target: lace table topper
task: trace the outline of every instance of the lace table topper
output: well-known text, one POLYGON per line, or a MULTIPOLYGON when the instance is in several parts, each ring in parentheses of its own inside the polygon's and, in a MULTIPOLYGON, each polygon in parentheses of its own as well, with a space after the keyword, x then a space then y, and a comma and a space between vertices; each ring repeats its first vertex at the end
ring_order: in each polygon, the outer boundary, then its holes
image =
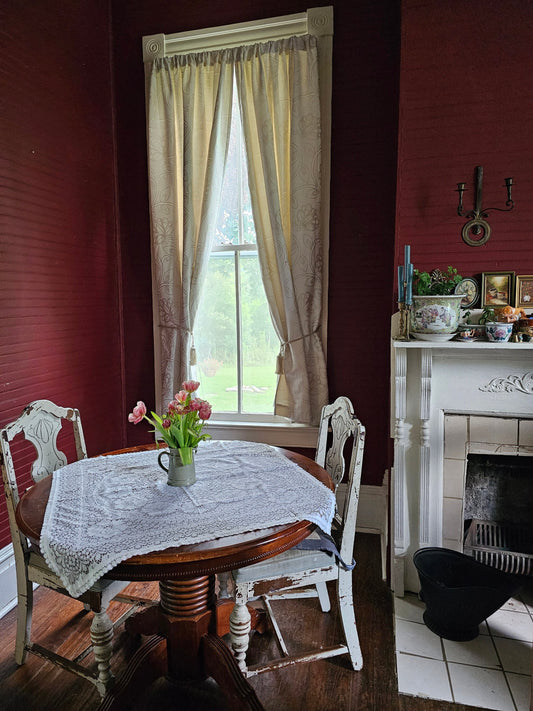
POLYGON ((81 460, 55 471, 41 534, 41 549, 49 566, 61 579, 71 595, 79 596, 105 573, 129 557, 181 545, 198 543, 217 538, 308 519, 329 533, 335 507, 334 493, 274 448, 264 444, 230 441, 209 441, 200 443, 195 459, 197 481, 189 487, 174 487, 166 484, 166 474, 158 465, 158 450, 113 455, 81 460))

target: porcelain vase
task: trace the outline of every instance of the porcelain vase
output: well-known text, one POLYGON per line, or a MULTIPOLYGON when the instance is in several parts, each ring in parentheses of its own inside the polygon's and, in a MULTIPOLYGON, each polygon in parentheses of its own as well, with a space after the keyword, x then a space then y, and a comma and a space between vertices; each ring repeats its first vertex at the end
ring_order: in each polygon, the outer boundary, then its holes
POLYGON ((196 480, 196 476, 194 458, 194 449, 190 447, 165 450, 160 453, 158 459, 159 466, 167 473, 167 484, 171 486, 188 486, 193 484, 196 480), (162 459, 165 454, 168 458, 168 468, 163 464, 162 459))
POLYGON ((463 295, 459 295, 413 296, 413 301, 411 313, 411 331, 414 333, 439 335, 452 334, 456 332, 460 318, 460 306, 463 295))

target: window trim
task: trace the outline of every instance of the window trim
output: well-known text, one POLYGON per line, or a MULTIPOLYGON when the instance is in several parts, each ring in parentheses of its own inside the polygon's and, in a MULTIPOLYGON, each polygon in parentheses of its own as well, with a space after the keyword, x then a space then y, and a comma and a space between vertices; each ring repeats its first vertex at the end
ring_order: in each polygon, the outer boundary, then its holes
POLYGON ((219 440, 238 440, 258 442, 283 447, 295 447, 315 449, 317 444, 318 434, 318 427, 296 424, 288 421, 282 422, 269 422, 220 420, 211 418, 207 424, 206 430, 213 438, 219 440))
POLYGON ((211 50, 285 38, 296 35, 309 34, 319 37, 331 37, 333 33, 333 6, 310 8, 306 12, 247 22, 200 29, 165 35, 161 33, 142 37, 143 62, 148 62, 158 58, 184 53, 211 50))

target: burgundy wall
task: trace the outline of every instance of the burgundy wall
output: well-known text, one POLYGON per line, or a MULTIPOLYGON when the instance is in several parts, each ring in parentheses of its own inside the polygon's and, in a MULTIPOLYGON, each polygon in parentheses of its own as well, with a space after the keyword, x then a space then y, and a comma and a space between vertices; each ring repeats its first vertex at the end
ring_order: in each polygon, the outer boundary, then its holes
POLYGON ((470 0, 466 3, 461 0, 402 0, 402 29, 397 231, 397 258, 403 264, 403 245, 412 244, 411 257, 415 267, 427 270, 454 265, 464 277, 490 271, 512 270, 519 274, 533 274, 533 254, 531 247, 533 168, 533 56, 531 49, 533 5, 529 0, 470 0), (456 215, 457 200, 456 183, 466 181, 465 207, 473 209, 475 196, 474 174, 476 165, 484 166, 484 206, 505 207, 504 177, 513 176, 515 183, 513 191, 516 206, 511 213, 489 212, 488 221, 492 228, 491 239, 483 246, 469 247, 461 239, 461 230, 466 220, 456 215))
MULTIPOLYGON (((153 403, 153 354, 143 77, 140 37, 302 11, 308 3, 266 0, 259 7, 241 0, 229 4, 218 0, 113 0, 111 33, 107 0, 42 0, 38 3, 5 0, 0 7, 3 32, 1 88, 3 100, 0 135, 1 258, 0 427, 16 417, 26 403, 41 396, 80 407, 90 454, 143 439, 142 430, 124 425, 126 412, 139 397, 153 403), (115 176, 119 187, 119 231, 114 206, 115 176), (110 43, 115 71, 110 70, 110 43), (118 138, 115 153, 113 118, 118 138)), ((399 0, 336 0, 335 13, 328 362, 331 397, 348 394, 368 430, 364 483, 378 484, 388 464, 389 318, 393 296, 394 252, 401 261, 404 243, 411 244, 414 264, 424 270, 454 264, 465 275, 504 268, 533 274, 530 234, 533 143, 530 34, 533 6, 528 0, 445 0, 402 0, 401 65, 399 0), (485 166, 485 205, 503 206, 503 177, 514 176, 517 208, 511 213, 491 213, 493 235, 486 246, 466 247, 459 235, 464 221, 456 215, 456 182, 467 181, 466 205, 472 203, 475 165, 485 166)), ((5 515, 0 508, 0 547, 6 542, 5 515)))
MULTIPOLYGON (((109 14, 106 2, 59 0, 34 2, 3 0, 2 17, 0 151, 1 244, 0 249, 0 427, 16 418, 29 401, 43 398, 80 409, 90 455, 122 445, 121 339, 118 301, 111 87, 109 40, 109 14)), ((0 496, 0 548, 9 542, 5 504, 0 496)))
MULTIPOLYGON (((5 0, 0 7, 3 32, 1 88, 3 101, 0 131, 1 260, 0 427, 16 417, 28 401, 43 397, 80 407, 90 454, 143 440, 141 429, 125 426, 125 414, 138 398, 154 402, 150 262, 141 35, 165 33, 303 11, 308 3, 266 0, 259 7, 241 0, 229 4, 218 0, 113 0, 111 33, 107 0, 42 0, 38 3, 5 0), (119 188, 119 231, 114 202, 116 176, 119 188), (113 136, 114 117, 117 135, 116 153, 113 136), (115 71, 110 71, 110 43, 115 71)), ((348 394, 368 430, 364 483, 379 484, 388 464, 389 318, 393 296, 394 252, 401 262, 404 244, 412 244, 412 261, 423 270, 455 264, 464 275, 507 269, 533 274, 530 233, 533 143, 530 34, 533 6, 528 0, 445 0, 402 0, 401 65, 399 0, 336 0, 335 13, 328 364, 331 397, 348 394), (466 247, 459 235, 464 221, 456 215, 456 182, 467 181, 466 205, 473 203, 474 166, 485 166, 485 205, 503 206, 503 177, 514 176, 517 208, 511 213, 491 213, 492 237, 485 247, 466 247)), ((0 549, 7 541, 4 509, 0 509, 0 549)))
MULTIPOLYGON (((343 394, 352 398, 356 411, 368 429, 363 478, 365 483, 380 484, 387 465, 389 337, 390 290, 387 286, 393 263, 397 117, 397 88, 399 64, 399 4, 397 0, 334 0, 333 117, 328 355, 330 398, 343 394), (376 314, 382 314, 385 328, 374 328, 370 320, 376 314)), ((151 34, 176 32, 304 11, 310 3, 299 0, 266 0, 259 5, 240 0, 227 3, 216 0, 185 0, 177 4, 162 0, 113 0, 113 27, 118 145, 118 165, 124 293, 126 370, 125 392, 128 408, 138 399, 154 402, 151 317, 149 228, 147 198, 143 68, 141 56, 141 36, 151 34)), ((134 444, 146 436, 137 428, 127 430, 128 444, 134 444)))

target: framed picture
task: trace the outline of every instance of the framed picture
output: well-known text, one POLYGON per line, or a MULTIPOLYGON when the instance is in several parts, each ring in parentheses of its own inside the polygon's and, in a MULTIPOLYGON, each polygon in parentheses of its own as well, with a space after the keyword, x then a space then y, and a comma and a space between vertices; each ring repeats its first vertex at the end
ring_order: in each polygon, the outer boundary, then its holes
POLYGON ((525 308, 533 308, 533 275, 516 275, 515 302, 515 306, 525 308))
POLYGON ((481 295, 481 308, 512 305, 514 280, 515 272, 482 272, 481 295))
POLYGON ((455 287, 455 294, 465 294, 461 302, 460 307, 464 309, 471 308, 477 301, 479 297, 479 289, 478 282, 473 277, 468 277, 461 280, 455 287))

